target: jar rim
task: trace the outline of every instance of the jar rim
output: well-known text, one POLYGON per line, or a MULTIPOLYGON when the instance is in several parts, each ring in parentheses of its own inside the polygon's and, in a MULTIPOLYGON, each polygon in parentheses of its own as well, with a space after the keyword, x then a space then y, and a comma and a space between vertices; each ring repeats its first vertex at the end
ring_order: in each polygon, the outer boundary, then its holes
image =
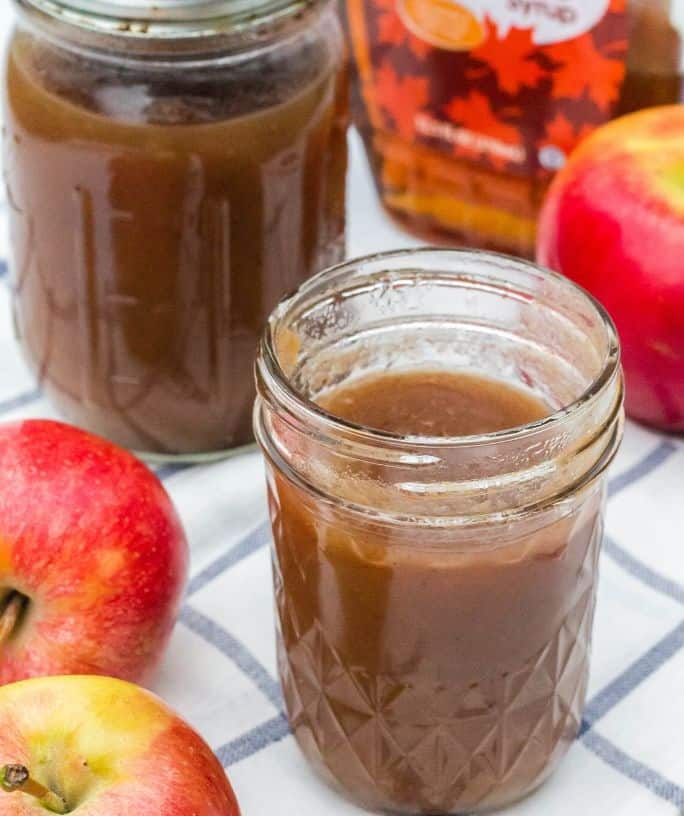
POLYGON ((48 5, 83 13, 88 16, 122 18, 126 20, 166 22, 176 21, 183 22, 205 19, 214 19, 246 13, 254 14, 292 4, 292 0, 219 0, 156 0, 155 4, 139 0, 48 0, 30 0, 35 5, 48 5))
POLYGON ((219 38, 222 42, 244 38, 251 43, 271 38, 315 8, 327 4, 328 0, 203 0, 159 0, 155 3, 146 3, 141 0, 14 0, 15 6, 44 24, 51 21, 89 35, 102 36, 138 47, 154 42, 171 44, 181 41, 193 42, 219 38))
POLYGON ((306 281, 290 294, 281 300, 270 316, 260 342, 260 354, 257 361, 257 372, 267 374, 269 390, 276 389, 278 401, 294 411, 305 422, 313 420, 316 426, 335 434, 342 433, 355 442, 393 447, 408 446, 412 448, 449 449, 513 442, 547 431, 572 420, 616 382, 620 374, 620 344, 615 324, 606 309, 590 292, 564 276, 535 263, 501 253, 482 250, 425 246, 390 250, 353 258, 321 271, 306 281), (453 436, 406 435, 369 427, 344 419, 329 412, 294 388, 282 366, 274 342, 277 323, 294 303, 326 281, 369 264, 376 264, 395 259, 415 259, 434 255, 445 260, 444 272, 448 272, 450 264, 466 259, 494 259, 512 264, 519 269, 538 273, 576 293, 581 293, 593 308, 606 337, 606 348, 599 372, 581 394, 572 402, 541 419, 512 428, 471 435, 453 436))

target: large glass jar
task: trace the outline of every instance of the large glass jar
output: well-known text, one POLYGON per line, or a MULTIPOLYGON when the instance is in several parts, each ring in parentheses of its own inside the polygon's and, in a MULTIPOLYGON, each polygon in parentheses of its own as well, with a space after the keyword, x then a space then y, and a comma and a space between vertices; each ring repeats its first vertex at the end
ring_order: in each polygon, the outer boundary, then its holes
POLYGON ((16 327, 24 351, 42 386, 66 419, 137 451, 157 455, 216 455, 250 442, 254 352, 265 319, 280 297, 325 264, 341 260, 344 250, 347 103, 345 47, 335 10, 326 0, 246 0, 240 3, 188 0, 160 0, 155 4, 117 0, 16 0, 19 21, 8 51, 5 87, 5 169, 10 208, 16 327))
POLYGON ((420 250, 380 255, 342 265, 314 278, 278 307, 270 319, 258 359, 257 439, 265 452, 273 533, 280 675, 291 726, 303 752, 324 777, 374 812, 457 814, 495 808, 524 796, 547 777, 577 734, 585 698, 604 508, 606 469, 615 454, 622 432, 622 382, 616 333, 603 309, 567 279, 503 256, 443 250, 420 250), (451 438, 392 434, 336 418, 317 404, 329 390, 373 372, 415 371, 422 368, 485 374, 532 392, 550 408, 548 417, 507 431, 451 438))
POLYGON ((429 240, 499 250, 530 258, 534 256, 537 218, 549 182, 574 148, 591 131, 613 117, 645 107, 684 102, 684 0, 569 0, 565 2, 530 2, 482 0, 345 0, 351 42, 356 58, 358 80, 355 97, 355 117, 367 148, 380 197, 389 213, 409 230, 429 240))

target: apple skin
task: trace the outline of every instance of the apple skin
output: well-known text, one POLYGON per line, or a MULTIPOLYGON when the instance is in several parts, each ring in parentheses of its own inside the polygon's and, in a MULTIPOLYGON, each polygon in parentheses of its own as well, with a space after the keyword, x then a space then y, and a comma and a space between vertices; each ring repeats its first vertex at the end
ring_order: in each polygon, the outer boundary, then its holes
POLYGON ((35 676, 70 674, 109 675, 136 682, 149 682, 158 666, 173 628, 187 575, 188 549, 184 531, 169 497, 155 475, 135 457, 104 440, 67 425, 51 421, 31 420, 0 425, 0 603, 6 590, 15 589, 30 599, 27 611, 11 638, 0 646, 0 685, 35 676))
POLYGON ((604 305, 616 323, 621 340, 626 383, 626 407, 628 414, 639 421, 670 431, 684 431, 684 106, 670 106, 650 109, 612 121, 583 142, 553 182, 540 217, 537 258, 540 263, 566 275, 592 293, 604 305))
MULTIPOLYGON (((0 687, 0 767, 9 764, 24 764, 34 779, 65 798, 69 811, 81 816, 240 816, 237 801, 223 769, 210 748, 197 733, 154 695, 134 685, 111 678, 87 676, 72 676, 32 679, 0 687)), ((7 794, 0 791, 0 812, 5 816, 36 816, 37 812, 46 813, 34 799, 22 793, 7 794)))

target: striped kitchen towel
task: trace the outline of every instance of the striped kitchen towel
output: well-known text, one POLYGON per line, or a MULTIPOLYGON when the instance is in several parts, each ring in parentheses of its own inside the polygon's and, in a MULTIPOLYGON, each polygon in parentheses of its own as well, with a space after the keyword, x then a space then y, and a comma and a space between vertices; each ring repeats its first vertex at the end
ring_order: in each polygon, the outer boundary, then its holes
MULTIPOLYGON (((606 540, 603 551, 589 700, 579 738, 555 775, 536 795, 506 811, 519 816, 668 816, 684 810, 684 443, 628 423, 624 445, 612 470, 606 540)), ((183 610, 155 689, 204 735, 230 773, 245 815, 314 816, 351 816, 362 812, 322 785, 308 769, 288 731, 276 674, 269 540, 262 464, 258 453, 207 466, 163 467, 158 471, 181 512, 192 545, 192 578, 183 610)), ((0 419, 51 415, 50 408, 34 385, 13 338, 10 310, 10 278, 4 261, 0 266, 0 419)), ((356 135, 352 135, 350 227, 353 254, 411 242, 392 228, 378 209, 356 135)), ((6 237, 0 239, 0 257, 5 257, 6 237)))

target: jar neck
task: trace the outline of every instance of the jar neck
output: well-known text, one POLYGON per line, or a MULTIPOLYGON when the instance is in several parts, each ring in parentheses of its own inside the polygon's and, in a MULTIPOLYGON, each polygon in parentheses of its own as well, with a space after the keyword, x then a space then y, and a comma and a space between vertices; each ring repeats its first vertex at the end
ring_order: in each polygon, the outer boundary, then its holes
MULTIPOLYGON (((231 13, 226 13, 226 3, 209 2, 203 5, 205 13, 193 16, 197 10, 195 3, 186 4, 185 15, 178 12, 183 3, 173 6, 169 12, 136 16, 134 7, 126 14, 127 4, 117 0, 107 3, 84 4, 79 2, 69 3, 52 0, 13 0, 21 25, 59 46, 111 59, 120 57, 147 62, 198 62, 225 57, 250 56, 298 36, 303 30, 314 25, 321 13, 331 5, 331 0, 246 0, 231 7, 231 13), (95 13, 98 8, 107 9, 109 13, 95 13), (113 14, 117 6, 121 6, 121 14, 113 14)), ((147 9, 156 9, 153 5, 144 4, 147 9)))
POLYGON ((595 403, 570 421, 533 428, 491 440, 461 441, 433 446, 410 439, 392 441, 366 432, 362 440, 354 431, 316 427, 298 412, 287 412, 260 369, 258 380, 259 395, 255 408, 256 436, 268 460, 301 488, 336 507, 343 505, 352 513, 413 525, 420 522, 434 526, 460 526, 516 518, 540 511, 572 498, 599 479, 613 459, 622 436, 622 380, 615 380, 595 403))
MULTIPOLYGON (((258 400, 255 409, 256 435, 265 453, 277 469, 321 500, 344 505, 352 512, 414 524, 420 520, 432 525, 463 525, 528 514, 559 503, 592 483, 603 473, 616 452, 621 437, 623 389, 617 340, 612 324, 603 311, 575 286, 531 265, 487 254, 430 251, 431 262, 456 268, 450 275, 405 272, 398 276, 357 275, 364 265, 420 265, 428 250, 364 260, 313 280, 277 310, 262 341, 257 363, 258 400), (596 344, 595 353, 577 363, 586 381, 572 401, 553 411, 548 418, 512 430, 461 438, 404 437, 375 431, 333 418, 302 393, 302 381, 317 382, 315 357, 324 358, 335 339, 321 340, 317 312, 332 325, 334 308, 341 309, 340 325, 349 324, 356 297, 360 315, 371 302, 391 302, 395 296, 410 301, 406 313, 397 316, 398 322, 416 320, 423 340, 432 332, 445 331, 445 315, 457 315, 459 297, 470 314, 467 329, 501 335, 502 327, 480 307, 472 292, 477 285, 488 289, 484 303, 513 312, 510 301, 517 291, 528 303, 515 318, 522 320, 521 334, 528 330, 535 313, 548 309, 550 321, 558 320, 558 332, 586 331, 585 344, 596 344), (562 303, 564 293, 575 296, 579 310, 576 326, 562 325, 571 318, 562 303), (430 290, 433 286, 437 312, 429 315, 430 290), (537 302, 530 300, 532 283, 538 290, 537 302), (453 297, 453 309, 438 306, 453 297), (481 274, 479 281, 472 273, 477 268, 481 274), (552 313, 557 297, 559 312, 552 313)), ((461 335, 455 319, 453 330, 454 344, 475 335, 461 335)), ((354 344, 347 328, 338 353, 354 344)), ((528 369, 545 372, 542 358, 528 369)), ((371 325, 368 337, 376 338, 382 329, 371 325)), ((340 377, 340 367, 322 376, 340 377)), ((366 318, 361 318, 358 332, 363 335, 366 318)), ((533 338, 521 338, 521 348, 533 338)), ((449 342, 449 327, 442 340, 449 342)))

